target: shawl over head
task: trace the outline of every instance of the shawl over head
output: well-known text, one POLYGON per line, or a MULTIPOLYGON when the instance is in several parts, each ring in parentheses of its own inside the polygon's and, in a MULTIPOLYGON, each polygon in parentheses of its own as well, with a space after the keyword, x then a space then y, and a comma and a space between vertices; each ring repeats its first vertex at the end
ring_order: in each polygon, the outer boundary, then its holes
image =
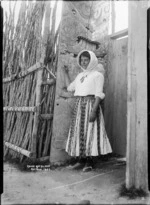
POLYGON ((77 57, 77 62, 79 66, 84 72, 89 71, 96 71, 100 72, 104 75, 105 72, 102 64, 98 64, 98 60, 94 52, 87 50, 83 50, 80 52, 79 53, 77 57), (79 61, 80 59, 81 54, 84 52, 87 51, 90 55, 90 61, 86 69, 82 68, 82 66, 81 66, 79 61))

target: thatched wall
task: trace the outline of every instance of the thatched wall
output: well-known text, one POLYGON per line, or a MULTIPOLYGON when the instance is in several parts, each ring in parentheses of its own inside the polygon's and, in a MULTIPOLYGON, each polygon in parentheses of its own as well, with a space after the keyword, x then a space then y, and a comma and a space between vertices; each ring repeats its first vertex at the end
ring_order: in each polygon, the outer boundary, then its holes
POLYGON ((6 20, 4 23, 3 57, 3 96, 4 116, 3 120, 4 128, 4 139, 5 145, 11 143, 12 145, 16 146, 15 151, 5 146, 4 152, 4 156, 10 155, 15 158, 18 157, 22 160, 24 155, 20 154, 21 150, 27 150, 34 157, 39 157, 48 156, 50 152, 50 145, 52 133, 52 118, 55 95, 55 80, 58 51, 57 41, 58 31, 55 34, 55 21, 57 4, 55 4, 54 10, 50 9, 50 2, 38 1, 34 3, 31 1, 22 1, 16 26, 15 26, 14 22, 15 6, 12 12, 11 7, 9 17, 5 13, 6 20), (42 29, 42 23, 45 18, 44 29, 42 29), (53 28, 50 31, 50 20, 53 28))

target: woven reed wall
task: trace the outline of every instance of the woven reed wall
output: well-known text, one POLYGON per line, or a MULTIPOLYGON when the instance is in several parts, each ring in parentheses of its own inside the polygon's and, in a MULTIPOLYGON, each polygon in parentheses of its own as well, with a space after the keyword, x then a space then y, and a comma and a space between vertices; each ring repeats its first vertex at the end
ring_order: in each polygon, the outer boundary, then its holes
MULTIPOLYGON (((34 3, 31 1, 22 1, 16 26, 14 22, 15 6, 12 11, 10 7, 10 13, 9 17, 5 14, 6 19, 4 23, 3 57, 3 99, 4 113, 3 117, 4 133, 4 141, 12 144, 24 149, 32 152, 34 145, 35 157, 38 158, 49 155, 50 151, 50 145, 52 133, 52 118, 46 118, 42 117, 42 114, 53 114, 53 110, 55 95, 55 83, 58 53, 58 40, 57 42, 59 27, 56 33, 54 32, 55 28, 55 23, 57 3, 55 5, 54 10, 50 9, 50 2, 38 1, 34 3), (43 19, 45 19, 44 29, 44 33, 42 36, 42 25, 43 19), (50 20, 53 28, 50 31, 50 20), (53 81, 48 84, 47 82, 53 81), (35 67, 35 69, 31 68, 35 67)), ((14 158, 20 158, 22 161, 25 157, 21 154, 5 146, 4 149, 4 156, 10 155, 14 158)))

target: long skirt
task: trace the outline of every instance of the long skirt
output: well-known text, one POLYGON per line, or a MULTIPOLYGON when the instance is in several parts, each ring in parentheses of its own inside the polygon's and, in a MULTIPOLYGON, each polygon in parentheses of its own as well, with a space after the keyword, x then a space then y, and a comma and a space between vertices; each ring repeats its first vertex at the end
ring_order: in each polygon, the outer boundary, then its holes
POLYGON ((77 157, 78 156, 82 157, 91 156, 95 156, 104 155, 112 152, 111 146, 106 132, 105 127, 103 115, 101 108, 101 106, 98 107, 96 120, 93 122, 89 122, 89 117, 95 100, 94 96, 86 96, 84 97, 76 97, 75 105, 71 123, 70 127, 67 141, 66 146, 66 152, 71 156, 77 157))

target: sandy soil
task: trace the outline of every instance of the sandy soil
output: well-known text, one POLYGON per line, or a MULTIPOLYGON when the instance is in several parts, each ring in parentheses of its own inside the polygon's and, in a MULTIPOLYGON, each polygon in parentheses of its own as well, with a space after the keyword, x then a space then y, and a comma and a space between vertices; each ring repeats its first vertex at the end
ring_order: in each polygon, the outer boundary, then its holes
POLYGON ((125 177, 125 166, 116 166, 111 164, 108 166, 101 166, 100 168, 90 172, 84 173, 81 171, 77 171, 69 170, 65 167, 60 169, 52 170, 46 169, 41 172, 38 166, 39 171, 33 172, 23 172, 19 170, 13 165, 8 163, 4 163, 4 192, 2 196, 2 204, 57 204, 61 203, 66 204, 81 204, 81 200, 89 200, 91 204, 149 204, 150 201, 149 198, 142 198, 134 200, 128 200, 127 198, 119 197, 119 193, 118 191, 121 184, 124 183, 125 177))

